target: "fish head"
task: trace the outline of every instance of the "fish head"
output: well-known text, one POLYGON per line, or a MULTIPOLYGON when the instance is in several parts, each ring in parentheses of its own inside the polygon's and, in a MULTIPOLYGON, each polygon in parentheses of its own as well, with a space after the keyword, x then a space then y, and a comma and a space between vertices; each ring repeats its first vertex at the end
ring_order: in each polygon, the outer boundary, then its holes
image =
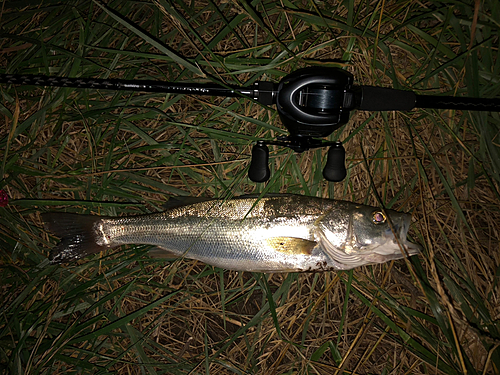
POLYGON ((341 269, 348 269, 367 264, 381 263, 418 254, 421 250, 420 246, 408 241, 407 236, 411 221, 411 214, 361 205, 353 205, 344 211, 343 219, 339 225, 337 212, 337 221, 334 225, 332 215, 327 215, 331 218, 322 223, 320 244, 336 265, 337 262, 342 265, 341 269))

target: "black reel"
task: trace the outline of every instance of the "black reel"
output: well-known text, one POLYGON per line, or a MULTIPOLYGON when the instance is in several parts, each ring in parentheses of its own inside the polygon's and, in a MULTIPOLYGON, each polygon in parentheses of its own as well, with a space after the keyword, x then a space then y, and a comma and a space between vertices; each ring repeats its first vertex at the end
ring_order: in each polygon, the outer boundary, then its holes
POLYGON ((345 158, 345 150, 341 142, 328 142, 312 137, 326 137, 342 125, 348 122, 350 110, 354 109, 353 96, 351 92, 354 79, 350 73, 340 69, 322 69, 322 73, 318 74, 318 68, 305 68, 297 71, 287 76, 281 81, 271 97, 272 102, 264 104, 276 104, 278 113, 283 123, 290 132, 290 136, 281 138, 276 141, 258 141, 252 151, 252 159, 248 174, 250 179, 255 182, 266 182, 270 176, 270 171, 268 166, 269 152, 267 145, 277 145, 287 147, 298 153, 314 148, 330 146, 326 164, 322 175, 329 181, 341 181, 346 177, 345 158))
POLYGON ((318 68, 306 68, 297 71, 285 77, 279 84, 276 97, 276 104, 278 112, 282 121, 292 136, 297 138, 302 137, 326 137, 339 127, 349 121, 350 110, 354 108, 351 93, 354 78, 349 72, 339 69, 322 69, 322 73, 318 74, 318 68))
POLYGON ((268 165, 269 151, 266 145, 278 145, 288 147, 298 153, 313 148, 330 146, 323 175, 326 180, 334 182, 342 181, 346 177, 345 152, 341 142, 327 142, 312 137, 326 137, 341 126, 349 121, 350 111, 354 109, 370 111, 409 111, 416 107, 425 108, 488 111, 500 111, 500 100, 443 96, 430 96, 418 95, 411 91, 369 86, 354 86, 354 76, 345 70, 334 68, 317 68, 311 67, 298 70, 284 78, 274 90, 272 95, 268 96, 269 102, 262 102, 266 104, 276 104, 277 110, 283 123, 291 134, 277 141, 258 141, 252 151, 252 159, 249 170, 249 178, 255 182, 263 182, 269 180, 270 174, 268 165))

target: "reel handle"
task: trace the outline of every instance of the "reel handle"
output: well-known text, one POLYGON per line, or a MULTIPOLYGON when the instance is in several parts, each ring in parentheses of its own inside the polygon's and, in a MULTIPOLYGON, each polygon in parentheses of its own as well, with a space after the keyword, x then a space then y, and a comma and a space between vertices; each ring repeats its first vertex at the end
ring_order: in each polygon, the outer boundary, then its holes
MULTIPOLYGON (((323 171, 323 175, 326 180, 333 182, 340 182, 346 177, 347 173, 345 165, 345 150, 341 142, 325 142, 315 139, 306 139, 301 141, 300 146, 302 147, 298 153, 312 148, 330 146, 327 156, 327 161, 323 171)), ((268 165, 269 159, 269 150, 265 141, 261 140, 256 143, 252 149, 252 157, 248 172, 248 175, 251 181, 261 183, 268 180, 271 173, 268 165)), ((288 138, 276 141, 266 142, 270 144, 278 145, 293 148, 296 152, 299 145, 296 144, 299 140, 289 137, 288 138)))
POLYGON ((328 152, 327 157, 327 161, 323 171, 323 175, 326 180, 334 182, 340 182, 345 178, 347 173, 345 165, 345 150, 341 142, 337 142, 331 146, 328 152))
POLYGON ((254 182, 264 182, 268 180, 270 176, 270 170, 268 165, 269 157, 269 150, 267 146, 260 140, 252 149, 252 157, 248 173, 250 180, 254 182))

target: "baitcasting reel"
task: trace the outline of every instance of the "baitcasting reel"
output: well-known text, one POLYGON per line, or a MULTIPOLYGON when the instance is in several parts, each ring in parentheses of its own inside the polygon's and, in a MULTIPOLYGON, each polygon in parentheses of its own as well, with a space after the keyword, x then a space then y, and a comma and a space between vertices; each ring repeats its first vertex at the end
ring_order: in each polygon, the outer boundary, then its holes
POLYGON ((327 156, 327 161, 322 174, 326 180, 336 182, 341 181, 346 177, 345 152, 341 142, 326 142, 313 137, 325 137, 349 121, 350 111, 354 109, 370 111, 409 111, 415 108, 426 108, 489 111, 500 111, 500 100, 442 96, 424 96, 408 91, 369 86, 353 86, 353 75, 344 70, 336 68, 316 68, 312 67, 298 70, 287 76, 276 86, 265 88, 271 93, 264 97, 255 97, 264 104, 276 104, 277 110, 283 123, 291 134, 277 141, 260 141, 253 147, 251 164, 249 170, 249 178, 257 183, 268 180, 270 176, 268 165, 269 152, 266 144, 285 146, 297 152, 302 152, 312 148, 330 146, 327 156))
POLYGON ((269 180, 270 172, 268 165, 269 153, 268 145, 277 145, 287 147, 298 153, 314 148, 330 146, 323 175, 329 181, 341 181, 346 177, 345 152, 341 142, 328 142, 317 138, 324 138, 349 121, 350 111, 355 109, 370 111, 408 111, 414 108, 427 108, 484 111, 500 111, 500 99, 488 99, 461 97, 421 95, 408 91, 369 86, 355 86, 353 74, 338 68, 320 68, 310 67, 298 70, 284 77, 279 84, 265 81, 256 82, 251 87, 235 87, 212 84, 200 84, 137 80, 70 78, 53 77, 37 75, 0 74, 0 83, 30 85, 138 91, 213 96, 237 97, 246 96, 265 105, 275 105, 282 122, 291 135, 273 141, 259 140, 252 150, 252 159, 249 169, 249 178, 255 182, 263 182, 269 180))

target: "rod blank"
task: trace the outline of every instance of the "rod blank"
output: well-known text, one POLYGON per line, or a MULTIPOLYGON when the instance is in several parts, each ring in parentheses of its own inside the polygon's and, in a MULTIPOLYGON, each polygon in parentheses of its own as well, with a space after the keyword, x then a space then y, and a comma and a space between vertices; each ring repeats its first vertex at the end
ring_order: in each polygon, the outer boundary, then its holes
POLYGON ((184 83, 167 82, 148 80, 103 79, 83 78, 73 78, 37 75, 0 74, 0 83, 23 85, 66 87, 99 89, 125 91, 134 91, 163 93, 184 94, 214 96, 235 97, 245 95, 255 97, 254 88, 226 87, 220 85, 214 84, 184 83))

